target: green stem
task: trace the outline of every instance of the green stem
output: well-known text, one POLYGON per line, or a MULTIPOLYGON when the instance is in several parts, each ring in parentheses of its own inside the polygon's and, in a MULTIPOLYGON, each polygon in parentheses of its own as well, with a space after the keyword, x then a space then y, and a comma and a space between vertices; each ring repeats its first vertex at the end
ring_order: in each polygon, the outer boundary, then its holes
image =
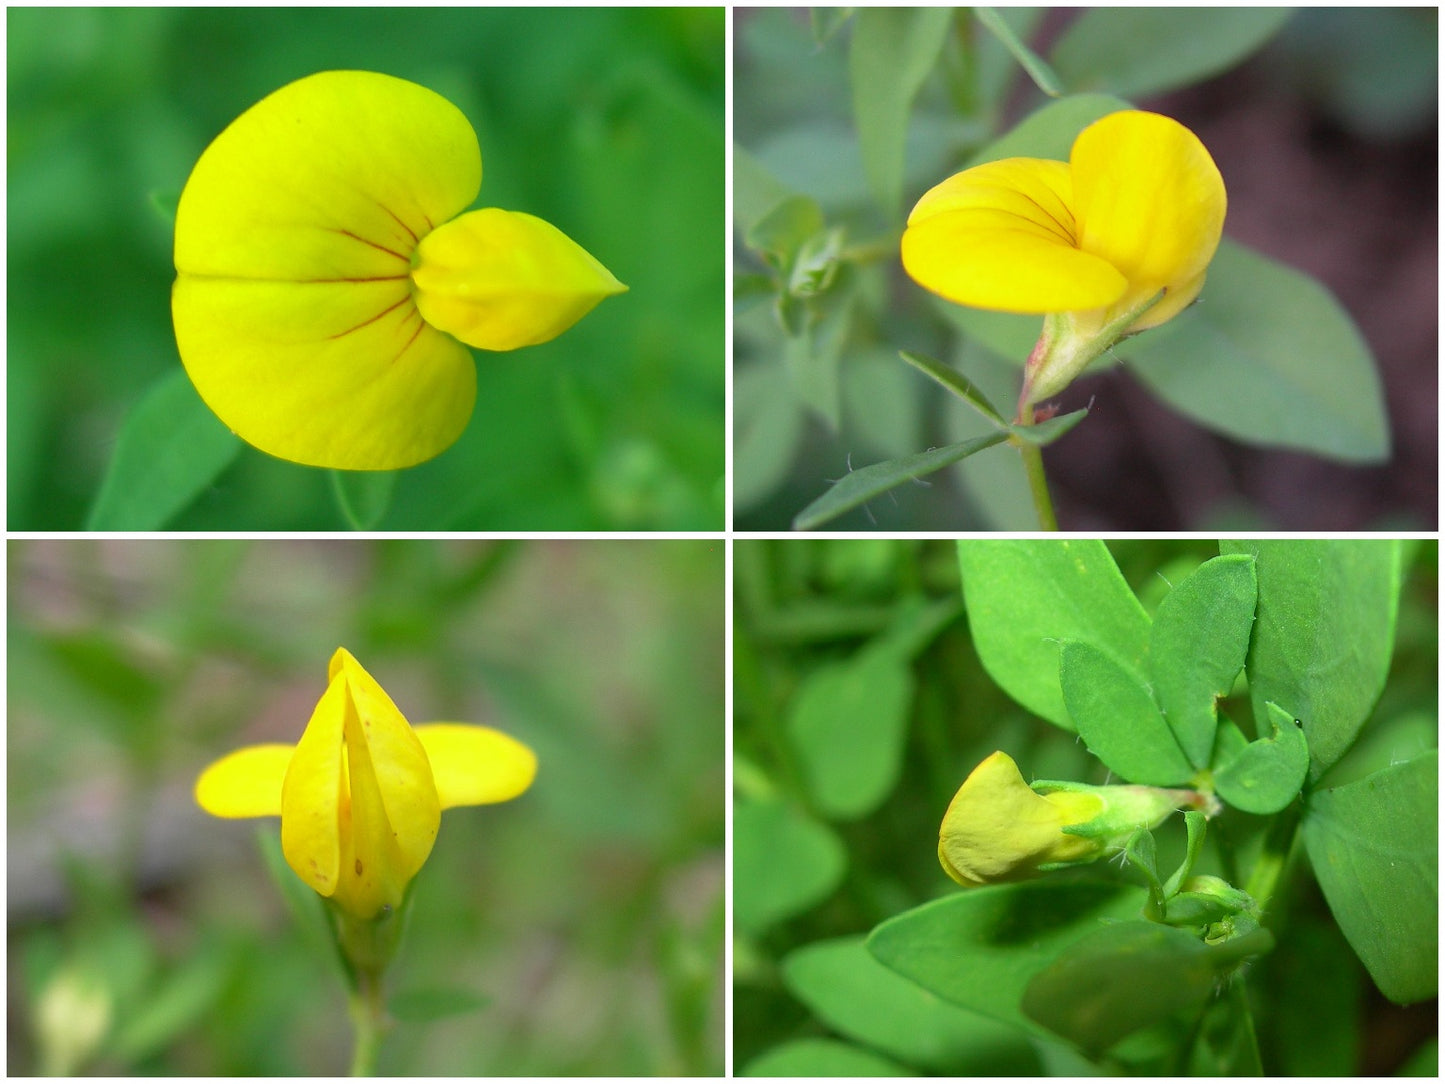
POLYGON ((354 1077, 375 1077, 381 1041, 391 1024, 386 1012, 380 974, 357 973, 357 985, 350 995, 350 1009, 355 1035, 355 1043, 350 1075, 354 1077))
POLYGON ((1298 802, 1276 817, 1268 830, 1259 855, 1251 870, 1245 890, 1256 902, 1261 913, 1265 911, 1286 863, 1293 845, 1300 818, 1298 802))
MULTIPOLYGON (((1048 488, 1040 446, 1026 441, 1019 441, 1018 446, 1029 483, 1031 494, 1041 530, 1054 532, 1059 531, 1048 488)), ((1031 425, 1035 419, 1032 404, 1019 407, 1019 424, 1031 425)))

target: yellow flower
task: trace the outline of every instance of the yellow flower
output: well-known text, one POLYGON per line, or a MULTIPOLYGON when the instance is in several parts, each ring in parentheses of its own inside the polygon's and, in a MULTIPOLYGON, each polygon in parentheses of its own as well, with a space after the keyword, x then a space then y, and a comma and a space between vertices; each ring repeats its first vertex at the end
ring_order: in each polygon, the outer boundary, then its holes
POLYGON ((173 319, 181 358, 202 399, 237 435, 269 454, 308 465, 353 470, 396 470, 427 460, 453 444, 470 419, 476 392, 474 361, 464 345, 499 351, 545 342, 562 333, 604 298, 626 290, 600 263, 554 227, 530 215, 490 208, 458 216, 480 191, 482 164, 476 134, 459 109, 427 88, 383 74, 332 70, 303 78, 272 93, 233 121, 202 154, 184 188, 176 214, 173 319))
POLYGON ((1178 808, 1214 808, 1207 797, 1193 791, 1129 785, 1101 786, 1052 781, 1025 782, 1013 759, 999 750, 980 763, 963 783, 947 809, 940 830, 938 857, 949 877, 966 887, 1023 879, 1041 871, 1090 862, 1122 851, 1138 828, 1154 828, 1178 808))
POLYGON ((980 165, 956 174, 927 192, 913 209, 901 244, 904 268, 919 284, 953 302, 978 308, 1017 313, 1056 314, 1031 362, 1029 403, 1061 391, 1087 363, 1123 336, 1157 326, 1177 315, 1198 296, 1221 235, 1226 208, 1225 185, 1208 151, 1194 134, 1174 120, 1154 113, 1130 110, 1113 113, 1086 127, 1074 141, 1069 163, 1033 158, 1012 158, 980 165))
POLYGON ((524 793, 535 777, 536 757, 527 746, 491 728, 444 723, 411 727, 381 686, 343 647, 330 659, 328 684, 297 746, 270 744, 242 748, 208 766, 194 787, 197 803, 211 815, 228 818, 280 815, 283 853, 299 878, 354 919, 368 920, 399 907, 407 886, 431 853, 443 808, 502 802, 524 793))

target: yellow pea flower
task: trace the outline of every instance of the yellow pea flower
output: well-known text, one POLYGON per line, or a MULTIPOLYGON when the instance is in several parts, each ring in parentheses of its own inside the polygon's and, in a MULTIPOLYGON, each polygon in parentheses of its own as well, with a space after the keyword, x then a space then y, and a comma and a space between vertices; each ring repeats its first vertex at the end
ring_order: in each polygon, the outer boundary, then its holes
POLYGON ((1029 361, 1023 407, 1058 393, 1091 361, 1123 336, 1157 326, 1176 316, 1199 295, 1222 232, 1227 200, 1222 177, 1202 141, 1177 121, 1155 113, 1131 110, 1109 114, 1085 128, 1075 140, 1069 162, 1014 157, 962 170, 927 192, 912 210, 902 241, 902 262, 910 276, 927 289, 955 303, 1003 312, 1048 314, 1044 334, 1029 361))
POLYGON ((1043 871, 1092 862, 1123 850, 1136 830, 1155 827, 1179 808, 1214 808, 1209 797, 1191 790, 1175 790, 1133 785, 1098 786, 1054 781, 1025 782, 1013 759, 1001 750, 984 759, 966 779, 949 805, 941 825, 938 855, 945 872, 959 884, 968 887, 1023 879, 1043 871))
POLYGON ((328 71, 305 77, 272 93, 233 121, 201 155, 182 193, 176 214, 173 319, 181 360, 205 403, 240 437, 268 454, 307 465, 352 470, 397 470, 432 458, 456 441, 471 417, 476 391, 475 364, 467 348, 510 350, 554 339, 606 297, 627 290, 603 265, 550 224, 527 214, 492 208, 461 214, 481 190, 482 162, 476 134, 461 111, 431 90, 395 77, 366 71, 328 71))
POLYGON ((283 852, 288 864, 305 883, 351 918, 365 922, 398 909, 408 885, 432 851, 443 808, 503 802, 524 793, 536 774, 536 757, 528 747, 503 733, 484 727, 445 723, 411 726, 382 688, 349 652, 340 647, 329 662, 328 685, 297 745, 265 744, 240 749, 207 766, 196 783, 195 798, 204 811, 224 819, 280 815, 283 852))

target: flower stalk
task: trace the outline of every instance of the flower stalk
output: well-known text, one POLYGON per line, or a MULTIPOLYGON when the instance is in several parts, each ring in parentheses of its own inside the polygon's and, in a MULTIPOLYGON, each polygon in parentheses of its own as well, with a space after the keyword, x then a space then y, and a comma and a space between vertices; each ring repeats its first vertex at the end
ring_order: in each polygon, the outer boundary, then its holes
POLYGON ((340 647, 330 660, 327 685, 298 744, 249 746, 221 758, 200 774, 195 789, 196 802, 207 812, 222 818, 281 816, 281 850, 290 869, 322 898, 349 988, 349 1007, 356 1034, 352 1075, 374 1076, 381 1041, 389 1027, 382 979, 400 944, 415 877, 432 851, 443 809, 508 801, 526 791, 536 774, 536 757, 527 746, 491 728, 437 722, 413 728, 382 688, 349 652, 340 647))

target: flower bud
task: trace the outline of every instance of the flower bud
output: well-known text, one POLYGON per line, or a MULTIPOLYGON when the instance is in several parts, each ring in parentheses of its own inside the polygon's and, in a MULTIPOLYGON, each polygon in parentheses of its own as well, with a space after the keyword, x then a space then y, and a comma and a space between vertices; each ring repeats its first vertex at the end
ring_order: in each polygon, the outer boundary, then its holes
POLYGON ((1131 785, 1101 786, 1055 781, 1025 782, 1014 761, 1000 750, 983 760, 958 790, 946 813, 940 830, 939 859, 947 874, 965 887, 1022 879, 1041 871, 1088 863, 1121 852, 1138 828, 1154 828, 1179 808, 1205 808, 1212 800, 1194 791, 1131 785))

